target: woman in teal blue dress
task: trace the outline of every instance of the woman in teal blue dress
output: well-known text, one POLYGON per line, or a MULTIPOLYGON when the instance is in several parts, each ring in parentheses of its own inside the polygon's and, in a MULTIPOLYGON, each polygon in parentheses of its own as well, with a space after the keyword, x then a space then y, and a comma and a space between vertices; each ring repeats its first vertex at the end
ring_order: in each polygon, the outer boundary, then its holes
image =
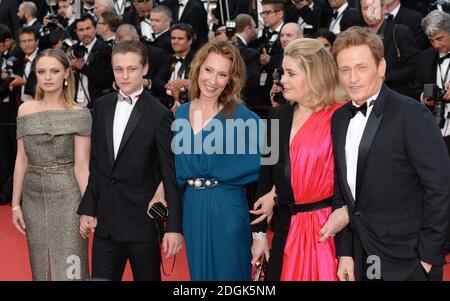
POLYGON ((191 65, 189 97, 191 101, 179 107, 176 113, 176 119, 172 128, 175 134, 172 146, 175 156, 175 161, 178 184, 184 187, 183 208, 183 230, 191 280, 251 280, 251 247, 252 241, 248 203, 244 185, 257 181, 260 162, 260 154, 258 140, 261 121, 258 116, 245 107, 238 98, 242 85, 245 81, 245 67, 237 49, 229 42, 211 42, 202 47, 198 52, 191 65))

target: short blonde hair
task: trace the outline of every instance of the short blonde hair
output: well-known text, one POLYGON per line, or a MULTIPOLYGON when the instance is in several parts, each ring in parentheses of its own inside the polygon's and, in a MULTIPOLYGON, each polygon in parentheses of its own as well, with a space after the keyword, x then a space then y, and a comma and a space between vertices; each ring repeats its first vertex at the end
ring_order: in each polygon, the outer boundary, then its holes
POLYGON ((305 38, 294 40, 287 45, 284 51, 284 56, 294 59, 300 69, 305 75, 306 83, 314 95, 306 101, 305 105, 313 109, 329 108, 334 102, 343 102, 345 98, 345 93, 339 85, 339 81, 337 67, 331 53, 316 39, 305 38))
MULTIPOLYGON (((50 57, 54 58, 63 65, 64 69, 69 70, 69 74, 66 80, 68 85, 63 84, 63 88, 62 95, 64 107, 71 108, 78 105, 75 101, 75 80, 74 76, 69 60, 67 56, 62 50, 58 49, 46 49, 40 53, 34 61, 33 65, 33 69, 36 73, 36 67, 37 63, 41 58, 46 57, 50 57)), ((44 98, 45 93, 39 85, 36 85, 35 100, 40 101, 44 98)))
POLYGON ((243 103, 240 98, 240 94, 246 80, 245 65, 238 49, 232 44, 226 41, 222 42, 216 41, 211 41, 198 50, 191 64, 191 67, 189 75, 190 84, 189 91, 189 98, 192 100, 200 97, 200 91, 198 81, 201 66, 205 61, 210 53, 216 53, 231 61, 231 64, 229 72, 229 81, 219 97, 218 102, 223 105, 222 111, 225 117, 229 117, 233 114, 238 103, 243 103))

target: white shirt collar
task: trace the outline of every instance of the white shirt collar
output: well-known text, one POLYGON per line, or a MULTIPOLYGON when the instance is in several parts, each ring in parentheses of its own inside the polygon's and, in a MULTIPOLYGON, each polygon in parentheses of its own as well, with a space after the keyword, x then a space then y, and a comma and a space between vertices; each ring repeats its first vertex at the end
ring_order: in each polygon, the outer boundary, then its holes
MULTIPOLYGON (((284 24, 283 20, 281 23, 274 31, 278 32, 279 35, 281 32, 281 30, 284 24)), ((273 30, 269 29, 269 31, 273 32, 273 30)))
POLYGON ((26 26, 31 26, 38 20, 36 18, 32 19, 28 24, 27 22, 26 26))
POLYGON ((343 13, 346 8, 347 10, 348 5, 349 5, 347 1, 346 3, 341 6, 337 11, 338 13, 338 17, 343 13))
POLYGON ((243 42, 245 46, 247 46, 247 42, 246 41, 240 34, 236 33, 236 36, 243 42))
POLYGON ((36 48, 34 52, 29 55, 26 55, 26 58, 28 58, 30 62, 34 62, 32 61, 36 58, 38 50, 40 49, 36 48))
POLYGON ((84 45, 87 49, 88 52, 89 54, 92 49, 97 40, 97 37, 93 37, 95 38, 87 45, 84 45))
POLYGON ((395 8, 390 12, 389 13, 395 18, 398 13, 401 6, 400 2, 396 8, 395 8))
POLYGON ((170 30, 170 28, 171 27, 167 28, 161 32, 157 34, 155 32, 155 39, 162 35, 163 34, 170 30))
MULTIPOLYGON (((143 86, 141 86, 141 88, 135 92, 129 95, 132 100, 132 102, 134 105, 137 100, 138 100, 140 95, 142 94, 143 90, 143 86)), ((123 96, 125 96, 124 93, 123 94, 121 90, 119 90, 119 93, 123 96)))
MULTIPOLYGON (((368 118, 369 115, 373 108, 375 104, 375 101, 378 97, 381 90, 381 88, 379 91, 367 99, 366 99, 364 103, 368 102, 367 105, 368 105, 366 114, 366 118, 368 118), (373 100, 373 104, 371 106, 370 104, 373 100)), ((352 99, 352 104, 357 107, 359 107, 358 103, 357 105, 352 99)))

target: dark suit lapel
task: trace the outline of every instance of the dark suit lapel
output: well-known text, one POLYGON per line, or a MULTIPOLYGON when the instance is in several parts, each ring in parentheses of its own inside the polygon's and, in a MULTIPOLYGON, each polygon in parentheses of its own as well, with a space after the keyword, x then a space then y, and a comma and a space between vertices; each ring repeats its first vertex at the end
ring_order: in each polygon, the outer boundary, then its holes
POLYGON ((116 95, 113 101, 110 102, 106 109, 105 116, 105 132, 107 144, 108 151, 110 159, 112 166, 114 163, 114 155, 113 134, 113 127, 115 111, 116 106, 117 102, 117 95, 116 95))
POLYGON ((356 190, 356 199, 358 199, 360 189, 364 176, 367 161, 371 145, 383 118, 383 109, 386 101, 387 93, 387 87, 383 85, 379 95, 375 102, 374 106, 373 111, 370 115, 364 130, 359 147, 358 156, 357 167, 356 190))
MULTIPOLYGON (((339 120, 339 124, 337 133, 337 144, 334 150, 336 161, 337 166, 334 168, 338 168, 338 172, 341 171, 341 179, 343 180, 343 184, 345 188, 346 199, 350 200, 353 205, 356 204, 347 181, 347 177, 346 158, 345 153, 346 137, 350 120, 351 118, 350 112, 347 109, 342 115, 339 120)), ((344 107, 348 109, 349 103, 344 107)))
MULTIPOLYGON (((190 0, 192 1, 188 1, 188 4, 187 2, 186 6, 183 11, 181 16, 180 17, 180 22, 185 21, 185 18, 183 17, 190 15, 190 13, 189 13, 191 9, 191 8, 194 4, 194 0, 190 0)), ((178 10, 177 13, 178 15, 178 10)))
POLYGON ((116 162, 119 157, 127 142, 142 116, 143 115, 146 103, 146 99, 145 98, 146 92, 143 92, 140 96, 135 105, 130 116, 124 131, 119 149, 116 158, 116 162))

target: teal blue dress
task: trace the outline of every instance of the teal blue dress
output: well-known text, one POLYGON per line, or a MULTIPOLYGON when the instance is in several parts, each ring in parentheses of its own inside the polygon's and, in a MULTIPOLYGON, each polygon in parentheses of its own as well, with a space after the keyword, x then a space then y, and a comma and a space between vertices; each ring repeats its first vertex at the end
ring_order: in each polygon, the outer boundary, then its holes
POLYGON ((251 280, 251 247, 252 243, 249 210, 244 185, 252 182, 256 182, 259 174, 260 160, 259 138, 258 131, 265 130, 258 116, 243 105, 238 105, 232 117, 226 120, 220 112, 199 132, 194 134, 189 122, 189 113, 190 103, 186 103, 177 109, 173 129, 175 137, 171 147, 175 153, 175 163, 178 184, 184 188, 183 205, 183 230, 191 280, 251 280), (218 181, 218 186, 196 189, 188 183, 188 179, 201 178, 218 181), (236 122, 233 126, 226 124, 236 122), (249 126, 244 128, 243 123, 249 126))

